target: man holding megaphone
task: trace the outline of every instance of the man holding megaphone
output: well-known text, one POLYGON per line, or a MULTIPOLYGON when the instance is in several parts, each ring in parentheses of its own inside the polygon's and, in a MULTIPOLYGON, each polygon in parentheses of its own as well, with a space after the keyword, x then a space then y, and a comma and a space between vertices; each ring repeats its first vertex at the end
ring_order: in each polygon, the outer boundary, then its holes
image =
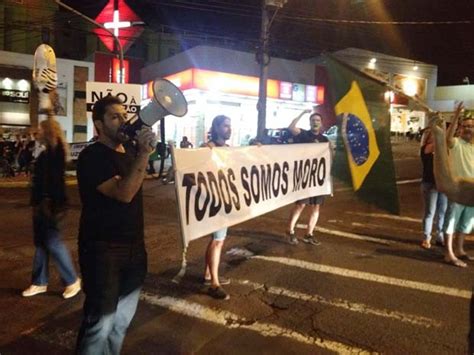
POLYGON ((149 127, 143 126, 133 138, 134 146, 123 128, 127 118, 123 104, 117 97, 108 96, 97 101, 94 105, 92 116, 94 124, 99 136, 98 141, 84 149, 79 155, 77 172, 82 208, 79 233, 79 259, 83 280, 83 288, 86 295, 84 306, 84 316, 77 340, 77 353, 84 354, 119 353, 128 327, 135 313, 140 293, 147 270, 147 256, 144 244, 144 229, 142 187, 150 154, 156 145, 155 136, 149 127))

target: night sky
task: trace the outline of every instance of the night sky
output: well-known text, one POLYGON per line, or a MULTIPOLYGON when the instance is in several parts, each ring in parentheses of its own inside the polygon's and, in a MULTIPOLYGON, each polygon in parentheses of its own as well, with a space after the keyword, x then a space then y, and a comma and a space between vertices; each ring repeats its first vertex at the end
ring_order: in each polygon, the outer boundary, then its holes
MULTIPOLYGON (((271 30, 271 53, 275 56, 292 59, 307 59, 318 55, 323 51, 332 51, 349 47, 355 47, 371 50, 437 65, 439 70, 438 85, 449 85, 462 84, 462 79, 466 76, 474 83, 474 0, 412 0, 408 1, 392 0, 288 0, 287 4, 275 15, 271 30), (360 23, 364 21, 401 22, 428 22, 425 24, 386 24, 360 23), (441 21, 468 22, 464 23, 445 24, 436 23, 441 21), (347 24, 346 20, 359 22, 347 24)), ((229 47, 244 50, 254 50, 258 43, 261 19, 260 0, 128 0, 127 2, 146 23, 150 28, 159 29, 164 26, 165 31, 177 31, 181 33, 184 31, 195 40, 183 44, 184 48, 196 44, 199 38, 208 40, 213 39, 223 42, 229 47)), ((83 0, 79 1, 70 0, 65 2, 91 16, 95 16, 108 1, 83 0)))

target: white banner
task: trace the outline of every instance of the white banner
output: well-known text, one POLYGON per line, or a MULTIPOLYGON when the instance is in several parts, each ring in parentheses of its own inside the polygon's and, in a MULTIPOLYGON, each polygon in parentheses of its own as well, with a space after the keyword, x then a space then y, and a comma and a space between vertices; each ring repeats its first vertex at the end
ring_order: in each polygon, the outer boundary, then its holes
POLYGON ((117 96, 124 104, 127 113, 132 115, 138 113, 140 110, 140 105, 142 100, 141 95, 142 86, 138 84, 123 84, 99 82, 88 82, 86 84, 86 93, 87 115, 89 119, 91 119, 93 104, 99 99, 109 95, 117 96))
POLYGON ((284 206, 297 200, 317 195, 328 195, 332 193, 331 168, 331 156, 329 143, 311 143, 305 144, 256 146, 242 147, 229 147, 190 149, 174 149, 175 177, 183 239, 186 247, 190 241, 209 234, 222 228, 234 225, 284 206))

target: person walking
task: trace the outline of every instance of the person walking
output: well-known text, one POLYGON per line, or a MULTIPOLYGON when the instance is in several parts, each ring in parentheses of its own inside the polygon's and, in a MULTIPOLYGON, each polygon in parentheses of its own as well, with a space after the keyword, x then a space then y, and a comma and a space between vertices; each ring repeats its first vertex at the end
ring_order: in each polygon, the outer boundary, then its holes
POLYGON ((69 253, 60 236, 59 225, 64 214, 66 203, 65 182, 64 178, 66 158, 68 149, 60 124, 51 116, 46 120, 39 123, 39 138, 46 147, 36 160, 33 171, 31 197, 31 203, 33 207, 33 225, 35 252, 33 263, 32 282, 30 286, 22 292, 22 296, 29 297, 46 292, 49 279, 49 256, 53 259, 56 264, 63 283, 66 287, 62 295, 65 299, 73 297, 81 291, 81 282, 77 275, 69 253))

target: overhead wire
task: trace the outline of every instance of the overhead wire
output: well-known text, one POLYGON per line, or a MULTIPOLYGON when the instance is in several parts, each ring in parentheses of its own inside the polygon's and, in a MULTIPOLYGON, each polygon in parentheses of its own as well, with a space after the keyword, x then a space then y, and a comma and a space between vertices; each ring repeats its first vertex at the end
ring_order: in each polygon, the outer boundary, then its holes
MULTIPOLYGON (((316 25, 325 28, 335 28, 336 33, 341 32, 341 30, 334 26, 335 23, 351 25, 359 28, 358 31, 373 34, 373 31, 368 30, 366 25, 383 24, 414 24, 414 21, 374 21, 329 19, 301 16, 290 15, 281 11, 278 17, 274 17, 275 21, 309 27, 316 25)), ((202 11, 213 13, 243 16, 250 16, 254 18, 259 18, 260 16, 255 15, 255 11, 249 9, 256 10, 259 8, 241 4, 243 7, 233 6, 228 7, 229 3, 222 1, 216 1, 217 4, 207 4, 207 7, 202 7, 203 4, 194 3, 187 1, 181 1, 178 3, 160 3, 160 5, 177 8, 202 11)), ((305 49, 301 50, 281 48, 283 43, 288 40, 287 38, 277 39, 274 36, 271 45, 272 48, 278 48, 286 52, 299 53, 306 53, 316 51, 321 51, 321 48, 309 47, 307 43, 292 41, 292 44, 299 44, 303 45, 305 49)), ((199 36, 206 37, 214 37, 214 39, 223 39, 228 41, 256 43, 257 39, 251 39, 235 38, 224 36, 218 36, 211 33, 207 33, 199 32, 199 36)), ((416 24, 448 24, 472 23, 470 20, 468 21, 426 21, 416 22, 416 24)), ((318 38, 317 43, 327 48, 337 48, 338 46, 332 41, 326 41, 322 38, 318 38)), ((176 32, 177 27, 166 25, 169 28, 176 32)), ((43 21, 43 23, 54 24, 49 21, 43 21)), ((192 30, 186 29, 180 29, 185 32, 192 30)), ((53 14, 51 21, 56 20, 53 14)), ((71 27, 72 31, 78 29, 71 27)), ((177 34, 182 37, 184 34, 177 34)), ((147 45, 146 41, 142 41, 147 45)))

